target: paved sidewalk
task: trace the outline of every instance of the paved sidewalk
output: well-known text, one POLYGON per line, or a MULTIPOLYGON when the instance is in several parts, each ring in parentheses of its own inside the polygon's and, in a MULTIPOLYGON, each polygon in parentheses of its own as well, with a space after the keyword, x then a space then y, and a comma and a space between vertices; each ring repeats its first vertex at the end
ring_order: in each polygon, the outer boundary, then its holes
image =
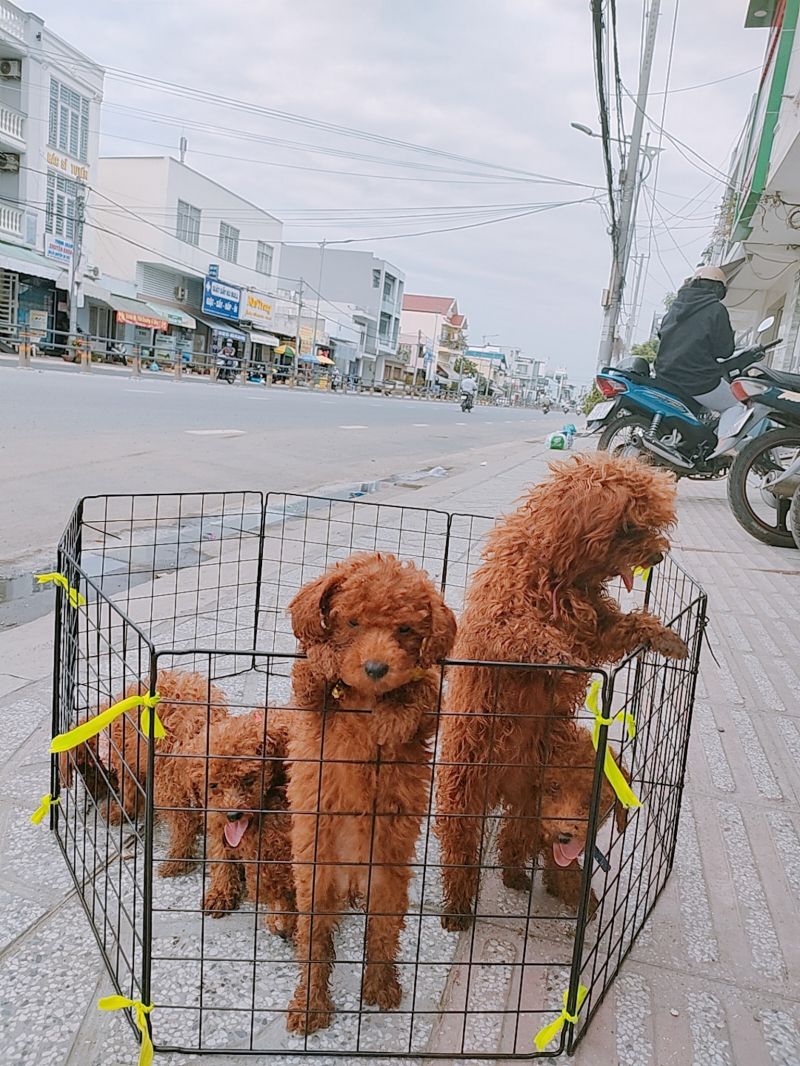
MULTIPOLYGON (((595 1019, 573 1062, 586 1066, 800 1066, 800 710, 800 553, 761 546, 741 531, 728 512, 723 485, 682 483, 680 490, 680 524, 675 540, 678 559, 709 591, 710 638, 718 663, 704 652, 675 870, 652 918, 595 1019)), ((52 620, 43 619, 0 636, 3 687, 0 691, 0 1038, 3 1066, 120 1066, 136 1062, 136 1045, 125 1021, 95 1010, 96 997, 111 991, 87 924, 75 901, 60 855, 46 829, 29 826, 28 815, 46 788, 52 620)), ((545 457, 520 459, 518 452, 417 490, 401 489, 371 499, 489 515, 509 507, 527 483, 542 477, 545 457)), ((156 1058, 156 1066, 203 1060, 168 1055, 156 1058)), ((205 1062, 242 1066, 243 1059, 223 1056, 205 1062)), ((502 934, 494 927, 492 950, 503 951, 502 934)))

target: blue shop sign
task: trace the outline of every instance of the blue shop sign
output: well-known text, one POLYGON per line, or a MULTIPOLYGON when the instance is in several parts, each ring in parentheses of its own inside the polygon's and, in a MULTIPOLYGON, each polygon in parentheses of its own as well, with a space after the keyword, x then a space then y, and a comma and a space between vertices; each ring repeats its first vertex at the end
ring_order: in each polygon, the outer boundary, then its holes
POLYGON ((218 317, 238 322, 241 297, 241 291, 239 287, 230 285, 209 276, 205 279, 202 308, 203 312, 218 317))

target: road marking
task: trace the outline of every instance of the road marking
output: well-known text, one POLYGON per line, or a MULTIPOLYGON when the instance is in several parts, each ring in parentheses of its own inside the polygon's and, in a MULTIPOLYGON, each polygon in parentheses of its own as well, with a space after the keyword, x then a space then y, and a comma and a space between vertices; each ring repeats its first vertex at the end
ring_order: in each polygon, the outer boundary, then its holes
POLYGON ((341 425, 337 428, 348 430, 359 430, 369 428, 365 425, 354 424, 352 425, 341 425))
POLYGON ((161 390, 151 389, 141 388, 143 389, 128 388, 124 391, 127 393, 135 393, 149 395, 158 395, 162 394, 161 390))
POLYGON ((426 423, 414 423, 416 424, 412 424, 414 428, 428 428, 430 424, 426 423))
POLYGON ((234 436, 245 435, 245 431, 234 429, 201 429, 199 430, 186 430, 186 434, 197 435, 222 436, 234 436))

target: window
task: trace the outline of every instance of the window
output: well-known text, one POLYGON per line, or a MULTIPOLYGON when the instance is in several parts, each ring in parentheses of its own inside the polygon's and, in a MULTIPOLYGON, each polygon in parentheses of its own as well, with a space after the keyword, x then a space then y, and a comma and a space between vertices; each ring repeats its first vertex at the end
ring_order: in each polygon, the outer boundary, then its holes
POLYGON ((50 146, 63 152, 82 162, 87 162, 88 153, 89 100, 52 77, 50 87, 48 142, 50 146))
POLYGON ((195 247, 199 245, 201 210, 181 200, 177 201, 177 218, 176 235, 178 239, 195 247))
POLYGON ((383 296, 384 300, 388 301, 392 301, 394 296, 395 279, 387 274, 384 279, 383 296))
POLYGON ((81 194, 82 186, 78 183, 51 172, 47 176, 47 189, 45 231, 69 240, 74 240, 75 220, 77 216, 77 202, 81 194))
POLYGON ((218 254, 221 258, 233 263, 238 261, 239 230, 223 222, 220 223, 218 254))
POLYGON ((380 288, 380 283, 381 273, 380 269, 373 269, 372 274, 372 282, 373 288, 380 288))
POLYGON ((255 268, 257 272, 268 275, 272 274, 274 250, 273 246, 265 242, 257 241, 256 262, 255 268))

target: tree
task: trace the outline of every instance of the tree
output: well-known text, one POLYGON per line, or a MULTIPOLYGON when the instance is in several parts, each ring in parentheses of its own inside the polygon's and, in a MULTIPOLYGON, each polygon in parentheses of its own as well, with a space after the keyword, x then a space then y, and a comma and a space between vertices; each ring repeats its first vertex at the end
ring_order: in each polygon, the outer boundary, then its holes
POLYGON ((642 343, 631 346, 631 356, 646 359, 649 363, 653 363, 656 358, 658 350, 659 342, 658 338, 653 338, 642 343))
POLYGON ((667 292, 663 299, 663 304, 667 312, 671 307, 675 300, 677 295, 675 292, 667 292))
POLYGON ((581 409, 584 414, 588 414, 596 404, 602 401, 603 397, 595 383, 583 399, 581 409))
POLYGON ((459 356, 454 362, 453 367, 455 372, 459 374, 469 375, 477 379, 478 375, 478 368, 472 361, 463 356, 459 356))

